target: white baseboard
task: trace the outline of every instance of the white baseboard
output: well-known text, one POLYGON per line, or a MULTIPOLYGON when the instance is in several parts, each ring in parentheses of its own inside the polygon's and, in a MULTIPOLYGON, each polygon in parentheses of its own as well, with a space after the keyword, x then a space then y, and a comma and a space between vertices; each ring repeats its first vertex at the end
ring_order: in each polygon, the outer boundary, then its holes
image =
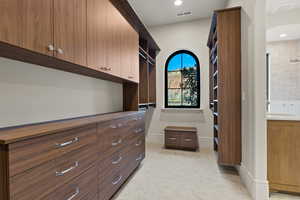
POLYGON ((242 182, 246 187, 252 197, 252 199, 257 200, 269 200, 269 186, 268 181, 264 180, 255 179, 253 176, 243 164, 238 168, 238 169, 242 182))
MULTIPOLYGON (((149 133, 146 138, 147 142, 152 143, 161 144, 159 145, 164 145, 164 135, 159 133, 155 134, 156 133, 149 133)), ((213 138, 207 137, 202 137, 198 135, 198 137, 200 149, 203 148, 213 148, 213 138)))

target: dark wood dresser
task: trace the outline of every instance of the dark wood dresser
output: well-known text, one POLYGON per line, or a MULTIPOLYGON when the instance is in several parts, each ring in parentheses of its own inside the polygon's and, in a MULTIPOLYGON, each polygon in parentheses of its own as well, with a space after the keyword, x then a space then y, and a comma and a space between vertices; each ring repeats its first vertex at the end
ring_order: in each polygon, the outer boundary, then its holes
POLYGON ((165 147, 168 148, 173 149, 188 150, 192 150, 196 151, 199 147, 198 143, 197 130, 198 129, 191 127, 181 127, 169 126, 165 128, 165 147))
POLYGON ((139 165, 145 157, 145 131, 144 112, 122 112, 82 118, 9 129, 0 130, 0 200, 107 200, 111 198, 139 165))

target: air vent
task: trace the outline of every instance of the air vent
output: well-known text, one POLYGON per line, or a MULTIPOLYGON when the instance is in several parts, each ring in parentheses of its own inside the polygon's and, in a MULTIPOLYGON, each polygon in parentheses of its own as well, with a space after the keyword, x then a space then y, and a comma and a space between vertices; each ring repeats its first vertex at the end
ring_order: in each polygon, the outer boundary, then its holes
POLYGON ((178 13, 177 16, 180 17, 192 15, 192 13, 193 12, 190 11, 186 12, 178 13))

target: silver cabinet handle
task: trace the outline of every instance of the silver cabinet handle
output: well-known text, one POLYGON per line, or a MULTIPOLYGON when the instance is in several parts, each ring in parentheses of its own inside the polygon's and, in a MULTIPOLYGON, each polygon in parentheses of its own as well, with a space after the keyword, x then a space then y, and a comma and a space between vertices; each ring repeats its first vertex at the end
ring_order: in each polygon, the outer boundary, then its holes
POLYGON ((60 172, 56 172, 56 176, 62 176, 67 173, 73 170, 79 166, 79 162, 77 160, 74 165, 74 166, 71 167, 65 170, 60 172))
POLYGON ((116 146, 122 143, 122 139, 120 139, 116 142, 114 142, 113 141, 112 146, 116 146))
POLYGON ((133 119, 135 121, 142 120, 142 117, 137 117, 133 119))
POLYGON ((112 182, 113 186, 114 185, 118 184, 122 179, 124 177, 120 175, 117 180, 112 182))
POLYGON ((74 199, 78 194, 79 196, 80 191, 79 187, 77 187, 75 193, 73 195, 66 199, 66 200, 70 200, 74 199))
POLYGON ((55 49, 53 45, 51 44, 48 45, 48 50, 51 51, 55 51, 55 49))
POLYGON ((101 70, 106 70, 106 68, 104 67, 100 67, 101 70))
POLYGON ((140 146, 142 143, 141 139, 139 142, 134 145, 136 146, 140 146))
POLYGON ((142 160, 143 156, 141 153, 137 159, 136 157, 136 161, 138 161, 142 160))
POLYGON ((170 140, 177 140, 177 138, 167 138, 170 140))
POLYGON ((110 128, 115 129, 117 128, 117 125, 110 125, 110 128))
POLYGON ((109 67, 105 69, 108 71, 112 71, 112 69, 113 68, 109 67))
POLYGON ((79 139, 80 138, 76 137, 75 138, 70 141, 69 141, 62 143, 56 143, 56 146, 60 148, 63 147, 70 145, 79 141, 79 139))
POLYGON ((191 139, 185 139, 186 142, 191 142, 193 140, 191 139))
POLYGON ((111 163, 115 165, 121 162, 123 158, 121 157, 123 156, 119 156, 118 160, 115 161, 111 161, 113 162, 111 163))
POLYGON ((134 131, 136 133, 140 133, 144 131, 142 130, 144 129, 141 128, 137 129, 134 131))
POLYGON ((119 128, 123 127, 123 125, 124 124, 120 123, 117 125, 119 128))
POLYGON ((59 54, 63 54, 64 53, 62 49, 60 48, 58 48, 57 51, 59 54))

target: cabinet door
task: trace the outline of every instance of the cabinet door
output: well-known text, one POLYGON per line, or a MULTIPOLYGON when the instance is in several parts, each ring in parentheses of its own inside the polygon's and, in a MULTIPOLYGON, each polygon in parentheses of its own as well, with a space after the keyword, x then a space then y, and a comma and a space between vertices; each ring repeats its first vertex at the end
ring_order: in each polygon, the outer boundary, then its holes
POLYGON ((121 35, 121 77, 128 80, 132 79, 130 55, 131 55, 131 51, 130 50, 131 46, 131 42, 130 35, 129 25, 125 18, 122 18, 121 35))
POLYGON ((54 0, 54 42, 56 51, 55 52, 56 57, 70 62, 82 65, 86 65, 86 0, 54 0))
POLYGON ((114 7, 112 3, 109 2, 107 12, 108 10, 107 17, 107 41, 107 63, 106 63, 108 70, 107 72, 113 75, 117 76, 121 76, 121 33, 122 21, 122 17, 118 10, 114 7))
POLYGON ((21 14, 22 18, 22 30, 19 31, 22 33, 22 47, 37 52, 48 55, 53 56, 53 51, 49 47, 53 46, 53 0, 24 0, 20 1, 23 5, 21 14))
POLYGON ((133 78, 132 79, 133 81, 138 83, 139 81, 139 36, 137 32, 130 26, 130 33, 131 37, 130 38, 131 44, 130 53, 131 69, 131 73, 133 78))
POLYGON ((53 51, 49 50, 48 47, 49 45, 53 45, 53 0, 22 0, 24 1, 16 0, 0 0, 0 40, 7 43, 41 53, 49 55, 53 55, 53 51))
POLYGON ((20 28, 22 24, 21 22, 22 20, 22 16, 20 12, 22 9, 22 5, 21 5, 19 0, 1 0, 0 3, 0 40, 7 43, 18 46, 21 46, 21 32, 20 28))
POLYGON ((105 71, 106 67, 106 61, 107 55, 106 46, 106 42, 108 39, 108 33, 106 28, 107 26, 106 21, 107 15, 107 11, 109 0, 87 0, 87 63, 88 67, 98 70, 105 71))

